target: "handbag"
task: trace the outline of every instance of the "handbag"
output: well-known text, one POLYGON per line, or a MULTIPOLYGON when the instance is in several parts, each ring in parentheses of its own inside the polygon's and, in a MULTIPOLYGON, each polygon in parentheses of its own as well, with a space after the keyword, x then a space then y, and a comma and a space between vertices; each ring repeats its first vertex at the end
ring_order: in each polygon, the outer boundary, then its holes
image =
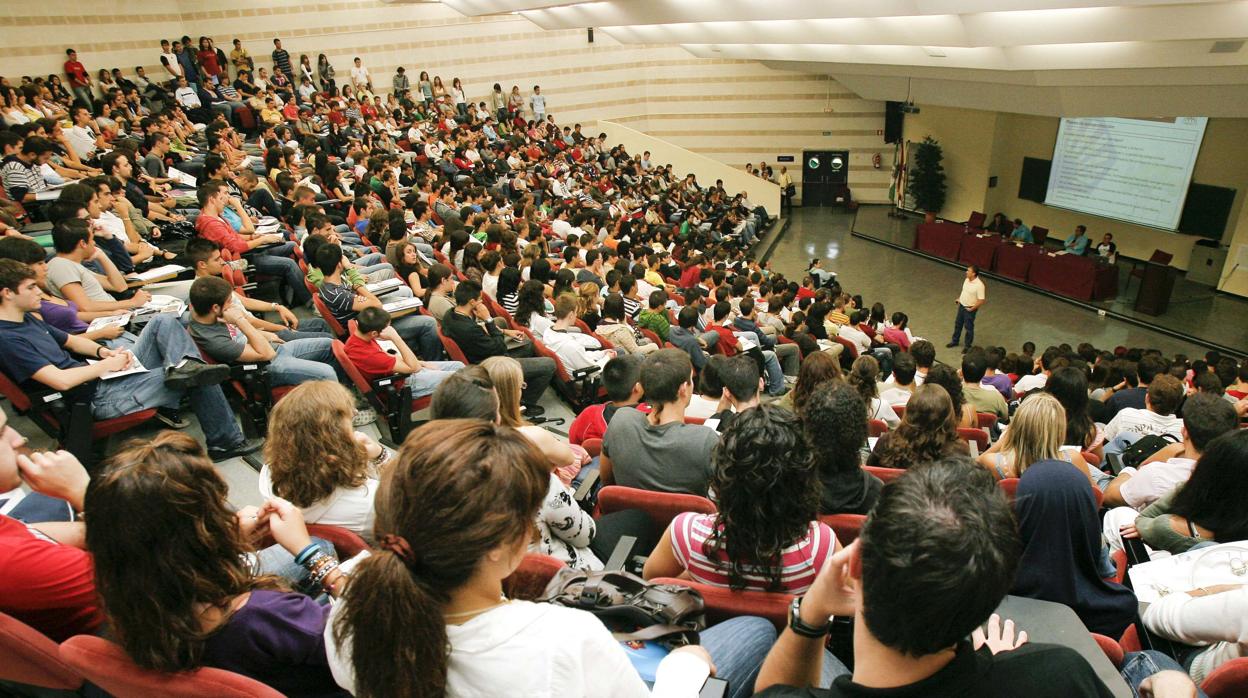
POLYGON ((1149 457, 1161 449, 1173 443, 1177 443, 1179 440, 1168 434, 1147 435, 1134 442, 1123 451, 1121 455, 1123 465, 1129 467, 1138 467, 1149 457))
POLYGON ((597 616, 619 641, 627 643, 653 641, 670 649, 698 643, 698 632, 706 627, 704 601, 697 591, 683 586, 656 584, 624 571, 614 570, 587 572, 565 567, 553 577, 539 601, 587 611, 597 616))

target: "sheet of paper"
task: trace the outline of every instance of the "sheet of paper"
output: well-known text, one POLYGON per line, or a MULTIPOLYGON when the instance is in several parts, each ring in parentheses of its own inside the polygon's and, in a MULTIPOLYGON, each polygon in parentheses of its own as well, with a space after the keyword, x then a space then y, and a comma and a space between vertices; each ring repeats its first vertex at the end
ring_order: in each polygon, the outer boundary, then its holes
POLYGON ((406 298, 383 304, 382 308, 388 312, 392 313, 403 310, 419 307, 421 303, 420 299, 414 298, 406 298))
POLYGON ((127 275, 127 279, 143 281, 150 281, 176 275, 187 269, 186 267, 174 264, 169 264, 153 268, 141 273, 134 273, 127 275))
POLYGON ((178 183, 193 188, 197 187, 197 182, 196 178, 171 166, 167 171, 169 178, 174 180, 178 183))
POLYGON ((393 341, 385 339, 377 339, 377 343, 384 352, 397 356, 400 354, 398 347, 393 341))
POLYGON ((149 302, 140 308, 137 314, 164 313, 170 313, 181 314, 186 308, 185 303, 173 296, 154 294, 149 302))
MULTIPOLYGON (((110 380, 129 375, 146 372, 148 371, 137 358, 132 355, 129 367, 120 371, 113 371, 106 373, 101 376, 101 380, 110 380)), ((89 358, 88 363, 93 364, 99 363, 99 360, 89 358)))
POLYGON ((125 326, 129 321, 131 317, 131 313, 128 312, 117 315, 96 318, 89 323, 87 331, 91 331, 115 325, 125 326))
POLYGON ((36 201, 50 201, 57 200, 60 198, 62 190, 58 188, 54 189, 49 189, 35 193, 36 201))
POLYGON ((366 284, 365 288, 369 291, 375 294, 385 291, 397 288, 404 284, 398 277, 381 281, 366 284))

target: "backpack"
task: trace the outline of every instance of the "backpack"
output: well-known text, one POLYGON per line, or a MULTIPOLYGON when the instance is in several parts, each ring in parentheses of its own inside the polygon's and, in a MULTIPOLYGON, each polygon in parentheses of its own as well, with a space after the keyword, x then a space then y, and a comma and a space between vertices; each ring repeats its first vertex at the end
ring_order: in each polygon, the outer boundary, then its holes
POLYGON ((696 590, 681 586, 650 583, 633 574, 617 570, 586 572, 565 567, 551 580, 539 601, 588 611, 598 617, 620 642, 655 641, 669 648, 698 643, 698 632, 706 627, 703 598, 696 590))
POLYGON ((1138 467, 1150 456, 1170 444, 1179 442, 1174 437, 1168 434, 1147 435, 1134 442, 1121 453, 1122 465, 1130 467, 1138 467))

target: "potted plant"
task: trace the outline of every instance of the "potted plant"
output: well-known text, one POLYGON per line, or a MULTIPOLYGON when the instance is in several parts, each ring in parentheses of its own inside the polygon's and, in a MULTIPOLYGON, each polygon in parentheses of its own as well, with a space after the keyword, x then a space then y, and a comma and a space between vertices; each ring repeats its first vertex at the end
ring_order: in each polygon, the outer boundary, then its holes
POLYGON ((925 212, 925 221, 929 223, 933 222, 937 213, 943 208, 947 197, 946 175, 942 166, 943 154, 940 144, 929 135, 915 146, 908 184, 918 209, 925 212))

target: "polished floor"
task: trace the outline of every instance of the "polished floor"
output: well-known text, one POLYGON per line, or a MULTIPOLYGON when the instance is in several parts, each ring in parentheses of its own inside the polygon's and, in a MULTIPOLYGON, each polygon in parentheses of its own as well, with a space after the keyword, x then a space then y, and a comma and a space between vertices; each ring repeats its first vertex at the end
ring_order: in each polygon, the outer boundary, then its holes
MULTIPOLYGON (((867 305, 882 301, 888 314, 899 310, 909 315, 912 332, 936 343, 939 360, 957 364, 960 354, 958 349, 946 349, 956 312, 955 304, 964 274, 962 269, 850 235, 856 214, 823 209, 795 209, 789 216, 789 227, 773 248, 770 259, 774 268, 792 278, 800 278, 812 258, 823 258, 824 268, 836 272, 843 287, 850 293, 862 295, 867 305)), ((976 344, 1001 346, 1016 352, 1026 340, 1042 348, 1051 344, 1089 342, 1100 348, 1110 349, 1119 345, 1157 348, 1166 354, 1184 353, 1190 356, 1204 355, 1204 347, 1084 309, 1016 286, 988 280, 987 301, 976 322, 976 344)), ((912 231, 914 219, 896 222, 912 231)))

